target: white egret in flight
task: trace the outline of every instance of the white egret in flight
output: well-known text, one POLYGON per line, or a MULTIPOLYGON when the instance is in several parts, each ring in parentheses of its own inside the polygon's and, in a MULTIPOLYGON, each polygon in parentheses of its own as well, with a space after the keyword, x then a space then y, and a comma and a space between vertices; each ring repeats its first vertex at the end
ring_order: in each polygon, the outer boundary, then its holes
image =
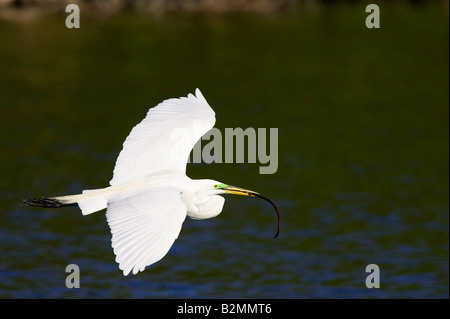
POLYGON ((204 179, 193 180, 186 176, 186 163, 192 148, 201 137, 215 125, 215 114, 198 88, 195 95, 190 95, 176 99, 169 99, 150 109, 143 121, 134 127, 125 141, 117 160, 109 187, 92 190, 84 190, 82 194, 54 197, 32 198, 24 201, 26 205, 44 207, 61 207, 78 205, 84 216, 107 208, 106 215, 112 235, 112 246, 120 268, 125 276, 131 272, 135 274, 163 258, 167 253, 180 233, 183 221, 188 216, 194 219, 203 219, 212 218, 221 213, 225 200, 220 194, 233 194, 263 198, 270 202, 276 210, 278 218, 278 228, 274 239, 278 236, 280 225, 280 217, 277 207, 268 199, 253 191, 231 186, 214 180, 204 179), (183 132, 183 142, 180 148, 180 141, 174 138, 174 132, 183 132), (193 129, 195 123, 198 129, 193 129), (178 153, 173 150, 178 149, 178 153))

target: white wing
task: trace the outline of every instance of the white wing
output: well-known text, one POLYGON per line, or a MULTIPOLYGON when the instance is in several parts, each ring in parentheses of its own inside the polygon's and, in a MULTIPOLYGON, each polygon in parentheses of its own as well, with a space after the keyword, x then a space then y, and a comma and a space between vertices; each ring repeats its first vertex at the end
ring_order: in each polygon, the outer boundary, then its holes
POLYGON ((142 177, 154 172, 168 169, 175 170, 185 173, 187 160, 192 149, 197 141, 215 125, 215 114, 198 88, 195 96, 191 94, 186 97, 166 100, 149 110, 145 119, 134 127, 124 143, 116 163, 114 170, 113 178, 110 182, 111 185, 119 184, 138 177, 142 177))
POLYGON ((163 258, 167 253, 181 231, 182 224, 186 216, 186 207, 181 199, 179 190, 174 188, 159 188, 157 189, 147 189, 139 192, 127 197, 109 203, 106 215, 112 234, 112 246, 116 255, 116 260, 119 264, 119 268, 123 270, 124 275, 128 275, 132 270, 134 274, 144 270, 146 266, 153 264, 163 258))

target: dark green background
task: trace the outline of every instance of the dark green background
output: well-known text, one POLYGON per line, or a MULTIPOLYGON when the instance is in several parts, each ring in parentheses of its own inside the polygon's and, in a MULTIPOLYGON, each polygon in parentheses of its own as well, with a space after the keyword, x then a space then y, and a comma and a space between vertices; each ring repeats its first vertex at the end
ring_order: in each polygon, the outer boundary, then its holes
POLYGON ((381 29, 365 28, 365 3, 337 5, 272 16, 244 15, 174 15, 156 19, 136 14, 124 14, 104 20, 81 16, 81 29, 66 29, 64 16, 44 16, 28 23, 0 22, 0 297, 42 298, 55 297, 126 297, 361 298, 376 297, 391 298, 448 297, 449 153, 449 62, 448 10, 439 5, 410 6, 381 4, 381 29), (193 178, 211 178, 260 192, 276 202, 283 217, 280 238, 271 240, 277 223, 272 208, 262 200, 228 196, 223 213, 213 220, 186 221, 180 236, 166 258, 135 277, 124 277, 114 261, 109 232, 103 212, 83 217, 77 208, 54 210, 21 207, 21 198, 70 194, 107 186, 121 145, 132 127, 144 117, 148 109, 166 98, 186 95, 199 87, 216 112, 217 128, 275 127, 279 129, 278 171, 272 175, 259 175, 259 164, 229 164, 189 165, 187 174, 193 178), (81 289, 65 288, 65 266, 74 263, 81 267, 81 289), (365 266, 378 263, 381 271, 381 289, 365 288, 365 266))

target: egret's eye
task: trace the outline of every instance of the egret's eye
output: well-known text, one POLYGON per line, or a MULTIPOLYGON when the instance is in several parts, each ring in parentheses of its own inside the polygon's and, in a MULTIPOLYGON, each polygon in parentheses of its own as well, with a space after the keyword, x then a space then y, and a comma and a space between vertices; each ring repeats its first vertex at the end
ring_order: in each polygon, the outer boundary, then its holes
POLYGON ((214 187, 216 189, 221 189, 226 185, 224 184, 215 184, 214 187))
POLYGON ((225 188, 229 186, 225 184, 215 184, 213 187, 216 189, 223 189, 225 188))

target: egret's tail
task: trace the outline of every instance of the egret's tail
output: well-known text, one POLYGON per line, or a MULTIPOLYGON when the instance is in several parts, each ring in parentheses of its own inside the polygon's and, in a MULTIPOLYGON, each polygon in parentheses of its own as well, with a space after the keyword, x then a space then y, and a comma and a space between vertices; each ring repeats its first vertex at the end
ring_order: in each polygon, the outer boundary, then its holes
POLYGON ((76 202, 70 203, 64 203, 57 199, 55 198, 42 197, 38 198, 32 198, 23 200, 23 203, 29 206, 42 207, 46 207, 57 208, 71 206, 76 206, 77 204, 76 202))
POLYGON ((30 206, 56 208, 71 206, 79 206, 81 210, 83 215, 87 215, 98 211, 107 208, 107 201, 103 196, 106 189, 100 189, 98 190, 84 190, 82 194, 64 196, 56 197, 48 197, 32 198, 24 200, 23 199, 23 203, 30 206))

